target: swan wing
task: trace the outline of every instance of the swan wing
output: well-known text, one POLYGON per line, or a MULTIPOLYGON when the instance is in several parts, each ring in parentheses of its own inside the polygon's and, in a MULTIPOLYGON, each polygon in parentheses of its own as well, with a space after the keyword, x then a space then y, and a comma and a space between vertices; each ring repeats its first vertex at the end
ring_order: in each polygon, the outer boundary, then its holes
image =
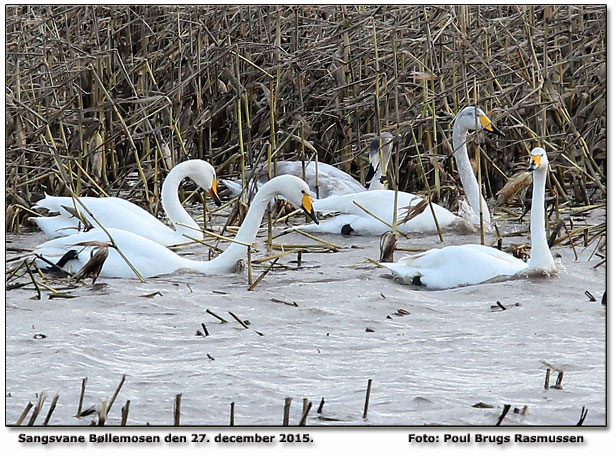
MULTIPOLYGON (((391 230, 388 224, 392 223, 395 192, 390 190, 376 190, 347 195, 332 196, 327 198, 314 201, 313 206, 317 212, 324 214, 338 213, 337 217, 344 215, 355 215, 352 223, 347 216, 339 222, 328 224, 324 220, 319 227, 312 230, 320 232, 340 233, 339 227, 349 223, 357 234, 378 235, 391 230), (336 231, 324 231, 330 227, 335 227, 336 231), (383 223, 380 219, 388 223, 383 223)), ((421 213, 399 226, 402 231, 409 232, 436 232, 436 227, 431 209, 427 206, 421 213)), ((409 208, 413 207, 423 201, 422 197, 407 192, 398 192, 397 211, 398 220, 402 219, 407 213, 409 208)), ((442 206, 433 203, 433 208, 441 228, 446 227, 460 219, 442 206)))
MULTIPOLYGON (((163 245, 171 245, 186 242, 185 238, 170 228, 144 209, 122 198, 112 197, 97 198, 93 197, 81 197, 80 200, 95 217, 90 217, 78 203, 77 207, 92 226, 98 226, 94 218, 100 222, 105 228, 114 228, 126 230, 152 240, 163 245)), ((83 228, 82 224, 70 211, 76 206, 71 197, 54 197, 46 195, 44 199, 38 202, 37 207, 45 208, 52 212, 56 212, 60 215, 53 217, 39 217, 33 219, 49 237, 56 237, 74 234, 75 230, 83 228)))
MULTIPOLYGON (((326 163, 319 163, 318 170, 319 196, 325 198, 330 196, 361 192, 366 191, 362 184, 347 173, 333 166, 326 163)), ((278 175, 285 174, 290 174, 302 178, 302 161, 279 161, 277 171, 278 175)), ((308 184, 312 192, 316 195, 316 164, 312 161, 305 164, 305 180, 308 184)))
MULTIPOLYGON (((118 247, 143 277, 150 277, 170 273, 187 266, 187 260, 179 256, 165 247, 153 241, 133 233, 124 230, 109 228, 109 232, 118 247)), ((73 249, 78 251, 78 258, 70 261, 67 266, 74 271, 81 269, 89 259, 92 251, 95 247, 84 247, 76 244, 95 241, 102 242, 109 242, 109 238, 103 230, 95 229, 89 231, 50 240, 38 246, 35 252, 53 262, 57 261, 69 250, 73 249)), ((136 276, 130 267, 114 248, 109 248, 109 255, 104 264, 100 274, 101 277, 135 278, 136 276)), ((49 266, 38 259, 38 264, 43 267, 49 266)))

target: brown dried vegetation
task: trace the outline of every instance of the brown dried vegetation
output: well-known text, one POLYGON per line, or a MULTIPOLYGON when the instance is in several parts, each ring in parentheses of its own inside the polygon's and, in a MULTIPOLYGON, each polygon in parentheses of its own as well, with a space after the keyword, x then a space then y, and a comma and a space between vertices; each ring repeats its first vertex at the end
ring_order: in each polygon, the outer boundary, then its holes
POLYGON ((471 158, 480 146, 484 194, 491 199, 527 160, 528 151, 538 144, 546 148, 551 160, 549 191, 558 197, 558 203, 576 206, 606 201, 606 8, 602 6, 323 6, 125 6, 32 5, 6 7, 6 198, 7 230, 14 231, 23 226, 30 207, 43 193, 67 194, 67 185, 78 195, 123 195, 157 212, 161 181, 173 164, 190 157, 206 159, 216 166, 220 175, 240 175, 246 167, 271 159, 315 159, 334 164, 362 179, 367 166, 364 152, 373 134, 386 130, 399 134, 390 182, 402 190, 428 194, 416 151, 420 149, 433 200, 452 205, 459 192, 450 143, 452 118, 460 108, 475 103, 483 107, 507 138, 474 141, 470 148, 471 158))

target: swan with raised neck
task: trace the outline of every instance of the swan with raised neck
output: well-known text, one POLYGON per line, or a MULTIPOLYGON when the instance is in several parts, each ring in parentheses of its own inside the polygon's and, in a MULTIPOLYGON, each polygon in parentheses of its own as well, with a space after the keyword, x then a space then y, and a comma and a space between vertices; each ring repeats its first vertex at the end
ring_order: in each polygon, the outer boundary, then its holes
POLYGON ((217 206, 221 204, 217 194, 217 189, 216 174, 214 168, 208 163, 202 160, 196 159, 192 159, 180 163, 173 167, 163 182, 161 193, 161 203, 164 211, 174 227, 176 232, 183 240, 187 240, 186 236, 202 238, 201 230, 199 226, 181 204, 178 193, 179 187, 183 179, 188 177, 201 187, 208 190, 209 195, 213 198, 217 206))
POLYGON ((474 106, 469 106, 459 112, 454 122, 453 129, 453 144, 454 156, 465 194, 468 201, 476 216, 479 217, 480 211, 480 206, 483 214, 484 224, 489 226, 491 219, 490 213, 485 199, 481 196, 477 179, 473 171, 469 158, 466 144, 468 132, 480 129, 484 129, 489 132, 497 134, 502 136, 503 134, 493 126, 485 113, 481 108, 474 106))
MULTIPOLYGON (((118 247, 143 277, 150 277, 172 273, 180 269, 190 269, 203 274, 213 274, 231 271, 235 266, 238 260, 245 257, 247 246, 253 243, 268 203, 273 197, 281 195, 294 205, 300 208, 318 224, 318 221, 314 213, 308 185, 298 177, 286 175, 274 178, 262 186, 254 200, 234 240, 222 254, 210 261, 201 261, 188 259, 151 240, 121 229, 108 229, 109 233, 118 247)), ((78 250, 78 258, 69 260, 69 265, 75 270, 80 269, 89 260, 93 242, 111 242, 104 230, 96 229, 90 231, 48 241, 38 247, 35 252, 53 261, 57 261, 69 250, 78 250), (84 249, 80 246, 89 245, 84 249)), ((109 255, 103 265, 100 277, 134 278, 135 274, 114 248, 109 250, 109 255)))

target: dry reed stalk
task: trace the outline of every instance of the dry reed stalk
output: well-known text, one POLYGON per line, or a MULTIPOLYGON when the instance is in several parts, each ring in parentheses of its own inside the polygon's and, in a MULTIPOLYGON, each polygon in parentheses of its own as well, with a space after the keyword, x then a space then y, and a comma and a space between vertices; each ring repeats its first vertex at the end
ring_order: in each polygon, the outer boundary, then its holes
POLYGON ((82 410, 85 391, 86 386, 88 379, 88 377, 83 377, 82 382, 80 396, 78 407, 78 410, 76 416, 80 418, 82 410))
POLYGON ((173 415, 174 419, 174 426, 180 426, 181 410, 181 402, 182 394, 180 393, 175 396, 173 415))
POLYGON ((121 412, 121 422, 120 426, 126 426, 130 405, 130 400, 127 400, 124 406, 122 407, 121 412))
POLYGON ((305 426, 306 424, 307 417, 309 413, 312 406, 312 402, 307 402, 307 400, 304 401, 304 406, 302 416, 298 425, 299 426, 305 426))
POLYGON ((283 421, 282 426, 288 426, 289 424, 289 419, 290 409, 292 401, 292 398, 291 398, 286 397, 285 400, 284 404, 283 421))
POLYGON ((47 396, 44 392, 40 392, 38 396, 38 400, 36 405, 33 410, 32 414, 28 423, 27 426, 33 426, 37 417, 38 417, 47 398, 47 396))
POLYGON ((147 207, 157 207, 160 182, 172 164, 190 157, 210 160, 221 176, 237 175, 244 169, 239 162, 241 156, 256 166, 252 152, 271 145, 267 166, 276 174, 277 159, 301 160, 304 141, 315 145, 314 161, 339 165, 357 177, 364 160, 354 152, 362 132, 392 128, 403 134, 393 159, 392 189, 416 193, 431 189, 437 202, 452 208, 457 192, 457 176, 450 158, 449 121, 465 105, 478 104, 489 109, 507 135, 506 143, 486 143, 475 156, 486 198, 493 198, 535 142, 545 145, 556 173, 550 184, 562 203, 576 206, 601 203, 606 199, 607 115, 607 12, 604 5, 540 7, 512 5, 449 6, 367 5, 360 7, 329 5, 321 6, 243 5, 233 8, 218 5, 182 6, 8 5, 6 12, 6 197, 7 230, 15 231, 27 226, 27 212, 16 210, 16 203, 30 209, 45 190, 48 194, 109 195, 129 197, 147 207), (291 142, 277 143, 277 136, 300 126, 301 147, 296 149, 291 142), (411 131, 422 154, 415 159, 411 131), (249 27, 250 41, 240 30, 249 27))
POLYGON ((56 394, 53 399, 48 412, 43 423, 43 426, 47 426, 51 417, 51 416, 55 410, 59 396, 59 394, 56 394))
POLYGON ((372 379, 369 379, 368 382, 366 391, 365 402, 364 406, 363 419, 365 420, 367 419, 369 403, 371 391, 372 383, 372 379))
POLYGON ((20 426, 21 424, 24 420, 30 410, 33 406, 34 405, 30 402, 29 402, 22 413, 18 419, 15 424, 15 426, 20 426))

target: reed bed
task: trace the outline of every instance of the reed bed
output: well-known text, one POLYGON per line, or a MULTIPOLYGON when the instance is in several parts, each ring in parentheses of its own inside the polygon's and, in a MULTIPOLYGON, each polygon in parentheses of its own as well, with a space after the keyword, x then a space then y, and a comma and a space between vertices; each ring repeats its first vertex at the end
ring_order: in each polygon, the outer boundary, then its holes
MULTIPOLYGON (((527 161, 528 151, 539 144, 549 152, 551 164, 549 190, 561 208, 604 204, 606 197, 606 19, 606 6, 479 6, 330 5, 326 6, 132 6, 29 5, 6 7, 6 229, 13 232, 27 227, 31 207, 45 192, 57 195, 123 195, 158 214, 161 182, 173 164, 188 158, 203 158, 215 166, 219 175, 249 179, 249 168, 266 163, 271 173, 280 159, 300 159, 331 163, 363 180, 367 165, 366 149, 373 135, 384 130, 399 135, 389 179, 389 187, 431 196, 432 200, 452 207, 460 193, 450 142, 452 121, 458 110, 473 103, 482 107, 507 138, 471 140, 470 155, 480 166, 484 194, 491 199, 527 161)), ((203 203, 198 195, 191 196, 196 203, 203 203)))

